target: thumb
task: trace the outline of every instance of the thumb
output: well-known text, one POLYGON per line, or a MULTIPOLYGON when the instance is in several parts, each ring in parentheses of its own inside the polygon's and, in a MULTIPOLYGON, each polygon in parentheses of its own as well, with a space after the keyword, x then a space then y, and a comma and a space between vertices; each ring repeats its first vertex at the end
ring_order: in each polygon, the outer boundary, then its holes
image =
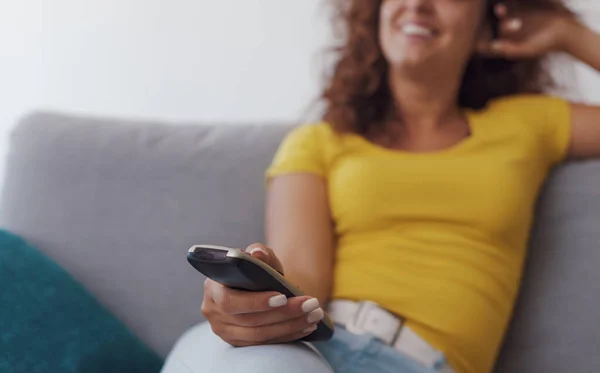
POLYGON ((254 257, 264 262, 283 275, 283 267, 279 260, 271 249, 264 245, 260 244, 253 244, 248 246, 245 251, 254 257))
POLYGON ((491 50, 495 55, 510 59, 513 58, 523 58, 532 57, 534 54, 531 49, 527 44, 515 42, 507 41, 506 40, 500 41, 498 40, 491 43, 491 50))

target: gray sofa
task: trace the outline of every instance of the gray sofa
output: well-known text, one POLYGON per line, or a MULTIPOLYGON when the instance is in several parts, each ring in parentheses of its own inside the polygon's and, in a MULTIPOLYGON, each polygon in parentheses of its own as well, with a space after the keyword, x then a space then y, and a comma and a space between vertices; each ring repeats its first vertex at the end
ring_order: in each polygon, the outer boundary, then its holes
MULTIPOLYGON (((210 243, 242 247, 263 239, 264 171, 289 125, 256 125, 222 126, 123 121, 37 113, 24 118, 12 133, 0 214, 0 226, 19 234, 59 263, 80 281, 139 336, 161 355, 166 355, 178 336, 189 327, 201 321, 200 308, 203 278, 186 263, 185 253, 192 244, 210 243)), ((597 372, 600 368, 600 193, 600 161, 568 165, 556 170, 548 183, 541 201, 520 301, 497 368, 497 372, 597 372)))

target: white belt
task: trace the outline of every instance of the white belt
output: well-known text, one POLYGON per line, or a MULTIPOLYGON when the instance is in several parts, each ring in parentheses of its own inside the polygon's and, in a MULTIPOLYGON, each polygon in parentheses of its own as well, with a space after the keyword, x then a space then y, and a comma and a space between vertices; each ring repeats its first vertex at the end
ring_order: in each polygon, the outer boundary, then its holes
POLYGON ((361 302, 342 300, 335 300, 330 303, 327 311, 334 322, 342 326, 348 331, 354 334, 371 334, 382 342, 393 347, 400 352, 427 367, 441 373, 455 373, 447 363, 443 354, 428 343, 408 327, 404 325, 404 319, 396 316, 375 303, 367 301, 361 302))

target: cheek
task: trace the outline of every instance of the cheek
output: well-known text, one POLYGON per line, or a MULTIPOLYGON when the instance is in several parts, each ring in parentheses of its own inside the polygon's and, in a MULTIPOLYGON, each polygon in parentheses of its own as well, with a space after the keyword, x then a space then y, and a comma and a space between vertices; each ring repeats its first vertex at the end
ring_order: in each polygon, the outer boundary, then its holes
POLYGON ((398 36, 396 31, 389 27, 384 26, 380 28, 379 41, 380 49, 384 57, 389 63, 398 62, 403 59, 405 51, 405 46, 402 41, 398 36))
POLYGON ((398 9, 398 5, 397 2, 392 2, 383 0, 379 8, 379 15, 381 20, 387 19, 389 20, 398 9))
POLYGON ((453 28, 452 26, 454 37, 454 44, 462 45, 464 49, 469 49, 469 50, 473 48, 479 35, 482 31, 479 24, 479 19, 475 17, 469 18, 464 17, 460 17, 452 22, 453 28))
POLYGON ((393 56, 395 49, 393 41, 388 33, 389 32, 382 28, 380 28, 379 41, 381 51, 386 59, 388 60, 393 59, 393 56))
POLYGON ((395 50, 394 43, 392 25, 392 17, 393 11, 392 7, 383 5, 380 12, 378 36, 380 45, 384 55, 388 56, 395 50))

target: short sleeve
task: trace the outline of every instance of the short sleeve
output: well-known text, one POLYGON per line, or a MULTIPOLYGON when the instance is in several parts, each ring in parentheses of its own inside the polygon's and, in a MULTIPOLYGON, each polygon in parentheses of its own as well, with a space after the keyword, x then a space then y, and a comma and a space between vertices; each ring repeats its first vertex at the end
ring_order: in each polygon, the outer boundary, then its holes
POLYGON ((540 113, 544 113, 542 122, 537 123, 541 144, 545 157, 552 166, 564 160, 567 156, 571 139, 572 123, 571 104, 567 101, 561 98, 553 97, 543 97, 542 107, 539 108, 540 113))
POLYGON ((551 167, 565 159, 568 151, 571 135, 571 106, 569 102, 562 98, 546 95, 522 95, 505 98, 498 104, 498 109, 505 114, 505 119, 514 118, 508 125, 515 125, 527 134, 527 138, 532 146, 527 148, 536 151, 535 156, 543 160, 545 164, 551 167))
POLYGON ((279 175, 295 173, 310 173, 326 178, 327 170, 325 157, 326 137, 328 128, 326 124, 312 124, 299 127, 288 134, 281 144, 271 164, 266 173, 267 180, 279 175))

